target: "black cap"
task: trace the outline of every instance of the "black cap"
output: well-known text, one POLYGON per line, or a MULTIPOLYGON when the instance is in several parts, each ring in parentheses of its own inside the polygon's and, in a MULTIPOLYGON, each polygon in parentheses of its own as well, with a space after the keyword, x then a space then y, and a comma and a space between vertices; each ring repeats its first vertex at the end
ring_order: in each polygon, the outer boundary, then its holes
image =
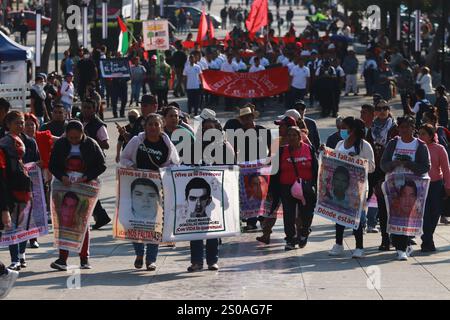
POLYGON ((141 104, 157 104, 157 100, 155 96, 148 94, 146 94, 142 96, 141 100, 141 104))

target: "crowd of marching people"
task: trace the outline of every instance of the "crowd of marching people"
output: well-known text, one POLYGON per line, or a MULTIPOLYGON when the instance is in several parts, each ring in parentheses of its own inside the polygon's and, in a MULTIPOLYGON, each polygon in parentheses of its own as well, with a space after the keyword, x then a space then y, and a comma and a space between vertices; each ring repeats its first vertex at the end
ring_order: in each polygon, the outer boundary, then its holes
MULTIPOLYGON (((210 129, 254 131, 267 134, 267 157, 279 157, 279 171, 271 177, 269 188, 273 198, 273 211, 282 203, 286 251, 305 247, 313 230, 314 210, 317 198, 318 156, 327 147, 341 153, 366 159, 369 167, 367 200, 375 196, 378 210, 374 213, 363 210, 359 228, 353 231, 356 241, 353 258, 364 258, 364 233, 369 232, 380 233, 380 251, 396 250, 398 260, 407 260, 416 241, 411 237, 389 233, 387 229, 388 212, 381 187, 386 175, 400 167, 406 168, 418 176, 429 175, 431 182, 426 200, 421 247, 422 252, 436 252, 433 235, 439 222, 449 224, 448 217, 450 190, 448 110, 449 100, 445 86, 434 87, 430 70, 426 66, 413 64, 396 48, 374 40, 366 53, 366 59, 363 66, 345 41, 333 40, 331 35, 318 39, 312 34, 297 37, 294 27, 282 40, 269 31, 269 42, 259 37, 252 40, 237 25, 223 42, 214 41, 207 47, 194 46, 188 50, 184 41, 176 41, 172 50, 163 53, 145 52, 139 39, 126 54, 131 64, 130 78, 110 79, 99 76, 99 60, 121 54, 108 52, 106 46, 94 49, 80 48, 77 54, 67 51, 61 66, 61 73, 37 74, 31 90, 30 112, 24 113, 11 109, 8 101, 0 97, 0 189, 1 229, 12 225, 11 214, 31 198, 31 183, 23 164, 34 162, 41 168, 48 194, 52 177, 67 185, 95 180, 106 170, 104 151, 112 147, 108 131, 114 130, 104 122, 105 111, 111 108, 113 118, 124 118, 128 106, 128 124, 124 127, 116 123, 119 138, 116 145, 115 160, 121 167, 150 170, 181 164, 184 156, 177 153, 174 131, 181 130, 187 132, 194 142, 196 133, 192 125, 192 116, 201 121, 201 134, 210 129), (245 99, 224 98, 225 111, 236 112, 236 117, 221 124, 214 110, 221 102, 221 98, 202 89, 201 73, 209 68, 226 72, 258 72, 275 66, 283 66, 289 69, 289 91, 279 96, 251 102, 245 99), (339 109, 340 99, 351 94, 360 95, 357 83, 358 75, 364 79, 367 96, 374 100, 361 106, 361 117, 342 117, 339 109), (316 122, 305 115, 307 108, 315 108, 317 100, 322 117, 336 117, 336 130, 325 143, 321 143, 316 122), (273 122, 279 129, 278 139, 273 139, 269 129, 257 123, 258 109, 284 105, 282 115, 273 122), (399 93, 404 114, 396 120, 391 112, 393 96, 399 93), (187 96, 187 112, 182 111, 178 103, 169 101, 169 91, 174 97, 187 96), (79 172, 78 180, 70 180, 68 172, 79 172), (400 159, 395 156, 405 150, 411 155, 400 159), (80 160, 67 164, 66 159, 73 156, 80 160), (128 82, 131 82, 131 97, 128 105, 128 82), (300 180, 302 192, 298 194, 300 180)), ((8 267, 0 262, 0 298, 6 296, 21 269, 27 267, 26 242, 9 246, 11 263, 8 267)), ((205 244, 201 239, 190 243, 191 263, 189 273, 203 269, 205 251, 208 270, 218 270, 220 239, 208 239, 205 244)), ((158 244, 133 243, 136 256, 133 266, 153 271, 157 268, 158 244)), ((258 242, 269 244, 276 218, 254 218, 246 219, 245 231, 256 230, 258 221, 262 227, 262 235, 257 237, 258 242)), ((237 164, 239 153, 250 154, 227 142, 225 135, 222 139, 225 162, 211 165, 237 164)), ((332 256, 343 255, 344 226, 335 224, 335 243, 328 253, 332 256)), ((99 200, 95 206, 93 231, 109 224, 110 220, 99 200)), ((90 237, 88 228, 79 256, 81 269, 90 269, 89 256, 90 237)), ((60 249, 58 257, 50 266, 57 270, 67 270, 68 251, 60 249)), ((348 173, 337 170, 333 176, 333 184, 348 184, 348 173)), ((347 197, 336 188, 330 196, 337 202, 345 202, 347 197)), ((418 189, 405 185, 404 192, 416 198, 418 189)), ((39 247, 38 238, 29 242, 32 248, 39 247)), ((245 158, 245 162, 259 159, 245 158)), ((66 202, 77 201, 69 197, 66 202)))

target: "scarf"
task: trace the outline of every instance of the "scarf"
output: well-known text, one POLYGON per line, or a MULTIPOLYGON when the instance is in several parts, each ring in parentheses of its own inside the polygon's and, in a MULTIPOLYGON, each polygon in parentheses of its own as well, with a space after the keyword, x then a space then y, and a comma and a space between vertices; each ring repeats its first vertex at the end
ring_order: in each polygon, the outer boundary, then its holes
POLYGON ((372 137, 374 141, 375 144, 383 145, 383 146, 387 144, 389 130, 391 129, 394 123, 393 119, 389 117, 384 121, 377 118, 373 121, 372 128, 372 137))
POLYGON ((44 90, 44 86, 42 86, 34 84, 31 88, 31 89, 35 91, 38 96, 43 100, 47 99, 46 98, 46 94, 44 90))

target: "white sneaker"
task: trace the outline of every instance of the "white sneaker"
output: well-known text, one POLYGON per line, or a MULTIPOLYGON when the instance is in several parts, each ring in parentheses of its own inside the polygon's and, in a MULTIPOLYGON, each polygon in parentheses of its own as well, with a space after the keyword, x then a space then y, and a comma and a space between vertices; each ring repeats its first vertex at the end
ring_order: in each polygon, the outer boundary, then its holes
POLYGON ((344 249, 343 245, 335 244, 334 244, 333 248, 329 251, 329 255, 332 256, 339 256, 343 255, 344 251, 344 249))
POLYGON ((377 227, 367 227, 367 233, 379 233, 379 231, 377 227))
POLYGON ((397 250, 397 256, 398 254, 397 259, 399 261, 407 261, 408 259, 408 257, 405 251, 397 250))
POLYGON ((8 274, 6 274, 2 276, 0 276, 0 299, 4 298, 8 295, 17 279, 19 275, 19 272, 10 270, 8 270, 8 274))
POLYGON ((353 253, 352 258, 358 259, 360 258, 364 258, 365 256, 365 254, 364 249, 355 249, 355 251, 353 253))
POLYGON ((412 246, 408 246, 406 250, 406 255, 409 257, 411 257, 413 252, 414 252, 414 250, 412 246))

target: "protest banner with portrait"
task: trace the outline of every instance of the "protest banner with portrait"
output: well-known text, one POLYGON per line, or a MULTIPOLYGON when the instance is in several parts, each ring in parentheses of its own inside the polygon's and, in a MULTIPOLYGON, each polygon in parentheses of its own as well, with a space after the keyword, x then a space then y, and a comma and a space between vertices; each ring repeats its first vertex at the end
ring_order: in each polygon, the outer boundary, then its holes
POLYGON ((385 199, 388 216, 387 227, 387 233, 408 236, 420 236, 423 232, 423 218, 430 180, 429 176, 418 176, 409 171, 401 170, 401 169, 386 175, 385 181, 382 185, 383 194, 385 199))
POLYGON ((24 165, 32 182, 32 199, 27 203, 21 204, 17 204, 12 212, 10 212, 12 225, 11 227, 1 231, 0 243, 0 247, 20 243, 31 239, 40 237, 48 234, 48 222, 44 188, 42 178, 42 170, 33 162, 24 165))
POLYGON ((150 243, 161 243, 162 239, 163 225, 163 200, 162 185, 159 172, 155 171, 148 171, 132 169, 117 168, 117 192, 116 213, 113 223, 113 235, 116 239, 131 240, 135 242, 150 243))
POLYGON ((186 241, 235 236, 240 234, 239 203, 239 192, 237 187, 239 179, 239 168, 235 166, 201 166, 195 167, 180 166, 160 169, 164 193, 164 218, 163 241, 186 241))
POLYGON ((315 209, 315 213, 340 225, 354 229, 358 229, 361 218, 361 212, 366 209, 367 196, 368 190, 368 161, 362 158, 341 153, 326 147, 319 157, 318 192, 317 204, 315 209))
POLYGON ((87 228, 89 227, 89 220, 95 207, 98 197, 100 189, 100 180, 93 180, 86 183, 73 183, 65 187, 61 181, 54 178, 51 187, 51 212, 55 239, 54 246, 57 248, 79 253, 81 250, 87 228))
POLYGON ((240 200, 240 215, 241 219, 245 219, 260 216, 271 217, 275 217, 279 210, 276 210, 271 216, 272 197, 269 191, 270 178, 272 169, 270 165, 265 164, 261 162, 247 162, 239 164, 240 170, 239 180, 240 200))

